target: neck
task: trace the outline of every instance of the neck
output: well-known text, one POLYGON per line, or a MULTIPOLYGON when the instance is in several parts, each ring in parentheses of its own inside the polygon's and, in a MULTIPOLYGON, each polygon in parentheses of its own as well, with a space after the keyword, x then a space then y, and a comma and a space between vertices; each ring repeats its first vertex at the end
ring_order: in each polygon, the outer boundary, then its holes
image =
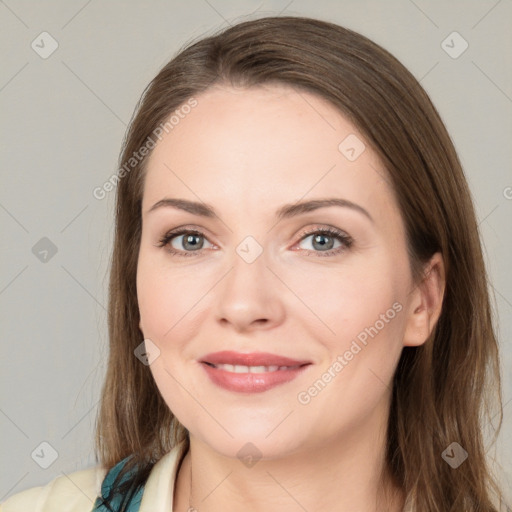
POLYGON ((191 435, 190 448, 182 463, 176 484, 175 500, 173 510, 180 512, 192 510, 206 512, 222 510, 226 512, 242 510, 256 512, 278 509, 282 512, 302 510, 329 510, 371 512, 381 511, 400 512, 404 505, 403 492, 393 482, 386 468, 385 459, 386 432, 384 428, 377 429, 367 423, 354 433, 345 434, 309 449, 302 449, 289 456, 277 459, 261 459, 251 467, 247 467, 239 460, 223 456, 198 439, 191 435))

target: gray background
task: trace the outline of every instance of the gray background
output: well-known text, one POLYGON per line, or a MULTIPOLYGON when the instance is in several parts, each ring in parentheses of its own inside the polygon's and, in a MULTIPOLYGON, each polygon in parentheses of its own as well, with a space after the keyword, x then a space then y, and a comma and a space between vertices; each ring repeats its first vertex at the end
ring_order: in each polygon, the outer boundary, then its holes
POLYGON ((507 487, 512 489, 512 349, 511 342, 512 280, 510 271, 512 195, 512 51, 512 1, 329 1, 255 1, 207 0, 138 2, 86 0, 36 2, 9 0, 0 2, 2 57, 0 88, 3 151, 1 171, 0 218, 2 233, 0 300, 2 334, 0 426, 1 430, 0 500, 29 487, 47 483, 54 477, 94 465, 92 434, 107 353, 106 314, 108 265, 112 241, 114 191, 99 201, 91 193, 116 171, 116 163, 124 131, 143 88, 185 42, 238 21, 266 15, 305 15, 339 23, 364 34, 391 51, 422 83, 442 116, 458 150, 473 192, 495 296, 504 374, 504 426, 496 449, 507 487), (45 59, 39 54, 52 48, 45 30, 59 43, 56 51, 45 59), (464 43, 456 36, 444 41, 455 30, 470 44, 465 52, 453 59, 464 43), (42 252, 50 246, 46 236, 57 249, 56 254, 42 252), (55 450, 59 456, 46 470, 39 466, 51 463, 55 450))

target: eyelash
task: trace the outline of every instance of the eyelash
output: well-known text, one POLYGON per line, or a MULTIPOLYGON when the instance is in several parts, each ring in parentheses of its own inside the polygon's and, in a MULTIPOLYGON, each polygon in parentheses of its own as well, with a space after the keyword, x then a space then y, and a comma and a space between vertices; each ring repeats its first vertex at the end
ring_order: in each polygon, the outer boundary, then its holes
MULTIPOLYGON (((321 257, 326 257, 338 255, 348 249, 353 245, 354 241, 350 236, 339 230, 328 226, 328 228, 314 229, 302 233, 299 243, 313 234, 326 235, 334 238, 340 241, 344 246, 326 251, 319 251, 305 250, 308 255, 312 253, 316 256, 321 257)), ((169 245, 173 238, 185 234, 190 234, 200 236, 206 239, 206 236, 200 231, 192 229, 181 228, 167 233, 159 240, 158 247, 167 247, 167 251, 174 256, 181 256, 185 257, 194 256, 203 252, 203 250, 193 251, 184 251, 176 250, 169 245)))

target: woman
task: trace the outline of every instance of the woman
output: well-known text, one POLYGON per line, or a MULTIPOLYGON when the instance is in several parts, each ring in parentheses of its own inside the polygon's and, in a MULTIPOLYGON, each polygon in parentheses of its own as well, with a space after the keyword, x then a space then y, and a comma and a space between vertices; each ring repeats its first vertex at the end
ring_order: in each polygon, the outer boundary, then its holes
POLYGON ((5 502, 1 511, 28 510, 38 499, 44 510, 152 511, 221 510, 500 511, 500 496, 486 463, 480 415, 493 397, 499 409, 498 353, 475 214, 465 177, 446 129, 424 90, 407 70, 386 51, 359 34, 327 22, 299 17, 271 17, 245 22, 188 46, 166 65, 146 89, 125 139, 117 179, 116 232, 111 272, 109 317, 110 355, 97 426, 98 468, 74 474, 73 483, 59 477, 48 488, 25 491, 5 502))

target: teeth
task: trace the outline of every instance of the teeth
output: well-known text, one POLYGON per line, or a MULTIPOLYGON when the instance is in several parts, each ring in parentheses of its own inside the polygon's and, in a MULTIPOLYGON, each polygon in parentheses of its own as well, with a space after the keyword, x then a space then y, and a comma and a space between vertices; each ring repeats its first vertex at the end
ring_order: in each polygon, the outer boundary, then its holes
POLYGON ((274 372, 280 370, 287 370, 292 369, 297 367, 295 366, 290 367, 286 366, 279 366, 275 365, 269 366, 251 366, 237 365, 223 364, 219 364, 214 367, 222 370, 237 373, 259 373, 274 372))

